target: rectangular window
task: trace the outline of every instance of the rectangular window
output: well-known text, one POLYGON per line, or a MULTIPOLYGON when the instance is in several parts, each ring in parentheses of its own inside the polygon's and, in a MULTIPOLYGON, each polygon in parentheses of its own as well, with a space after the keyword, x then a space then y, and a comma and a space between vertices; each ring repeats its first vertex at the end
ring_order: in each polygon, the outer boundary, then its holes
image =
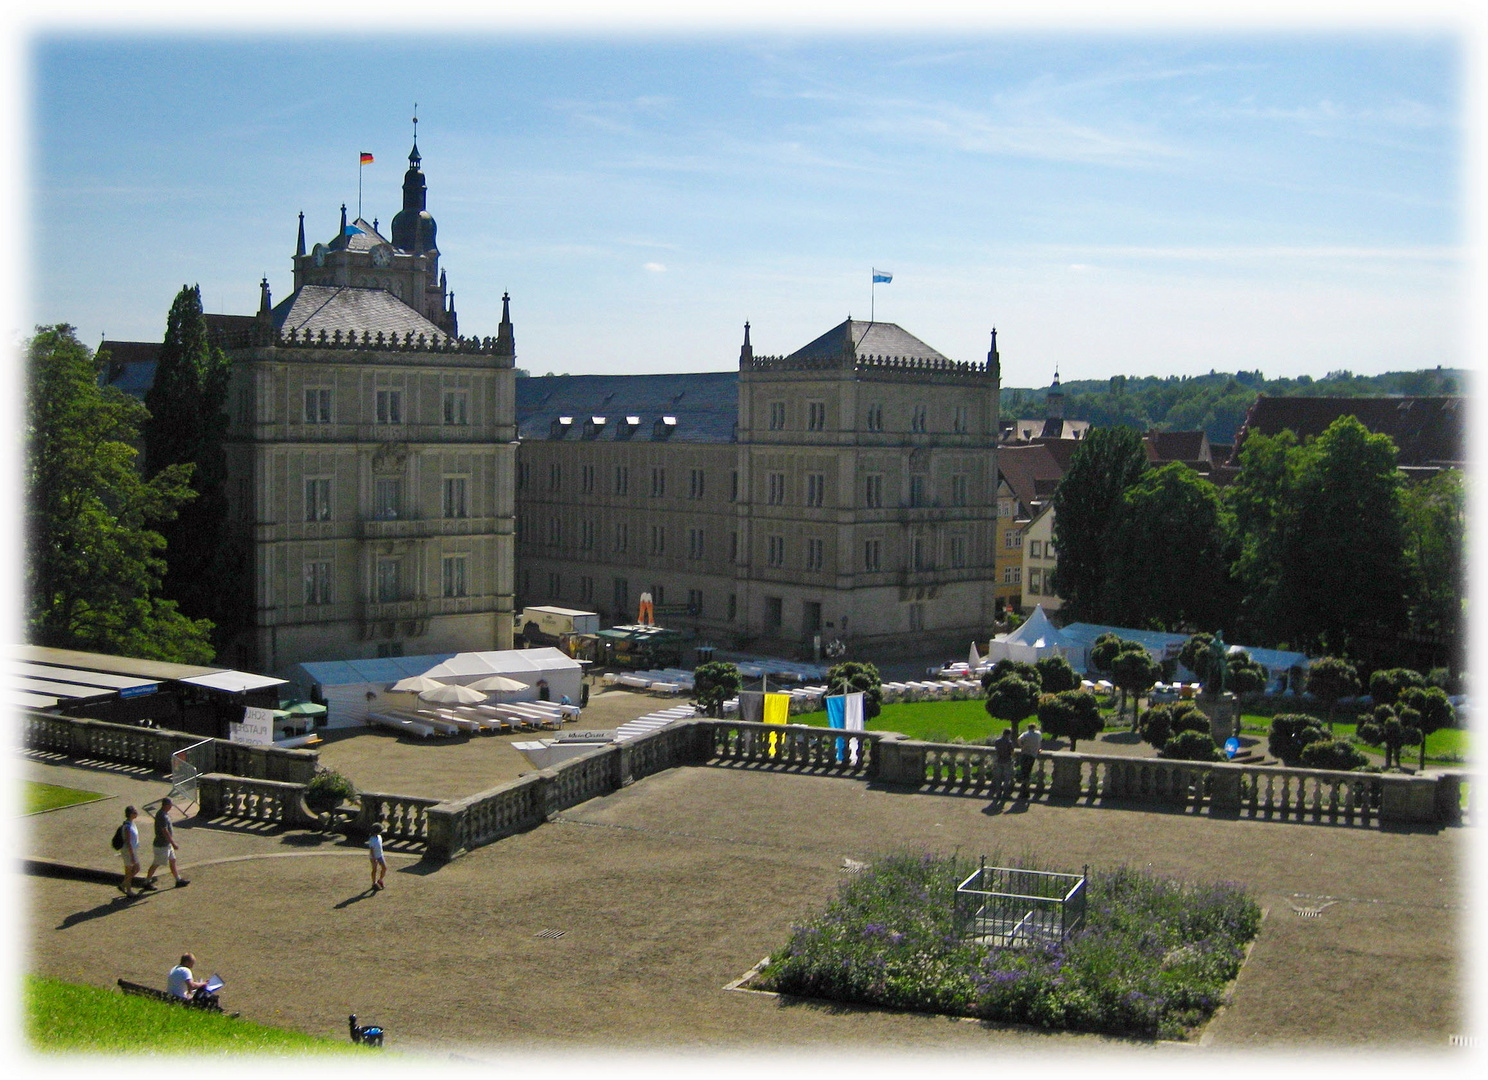
POLYGON ((594 580, 592 576, 581 576, 579 580, 579 591, 580 601, 585 603, 592 604, 594 599, 594 580))
POLYGON ((703 616, 703 592, 699 589, 688 589, 688 614, 696 618, 703 616))
POLYGON ((612 596, 616 622, 628 621, 630 609, 629 588, 628 579, 620 578, 613 578, 612 596))
POLYGON ((951 568, 960 569, 966 567, 967 542, 965 536, 951 536, 949 540, 949 556, 951 568))
POLYGON ((664 587, 660 585, 654 584, 649 588, 653 598, 653 604, 659 606, 665 604, 665 598, 664 587))
POLYGON ((866 477, 865 503, 868 508, 881 508, 883 504, 883 476, 879 474, 871 474, 866 477))
POLYGON ((469 424, 468 409, 468 393, 463 390, 450 390, 443 393, 443 424, 451 426, 462 426, 469 424))
POLYGON ((1031 540, 1028 545, 1029 551, 1029 556, 1033 558, 1038 558, 1042 557, 1041 542, 1037 540, 1031 540))
POLYGON ((866 422, 867 430, 874 432, 883 431, 883 412, 881 404, 870 404, 867 411, 866 422))
POLYGON ((403 423, 400 390, 377 390, 376 395, 376 412, 378 424, 399 424, 403 423))
POLYGON ((968 492, 969 488, 968 477, 962 473, 951 476, 951 505, 960 507, 968 505, 968 492))
POLYGON ((812 473, 807 475, 807 494, 806 505, 814 507, 820 507, 824 505, 825 475, 820 473, 812 473))
POLYGON ((581 465, 581 493, 586 494, 592 494, 594 490, 595 480, 595 469, 593 465, 589 464, 581 465))
POLYGON ((305 480, 305 521, 326 521, 331 519, 331 478, 310 478, 305 480))
POLYGON ((561 545, 561 519, 555 517, 548 520, 547 537, 547 545, 556 547, 561 545))
POLYGON ((650 529, 650 555, 663 555, 665 552, 665 528, 661 525, 653 524, 650 529))
POLYGON ((824 401, 810 401, 808 405, 808 430, 819 431, 825 430, 826 424, 826 406, 824 401))
POLYGON ((783 430, 786 425, 786 404, 782 401, 770 402, 769 409, 769 430, 783 430))
POLYGON ((313 388, 305 390, 305 400, 304 421, 308 424, 331 424, 331 390, 327 388, 313 388))
POLYGON ((968 408, 962 404, 955 407, 953 419, 953 431, 956 433, 965 433, 968 428, 968 408))
POLYGON ((374 498, 373 515, 375 519, 384 521, 395 520, 399 517, 401 505, 401 478, 376 478, 374 482, 374 498))
POLYGON ((1017 567, 1013 567, 1004 569, 1003 584, 1021 584, 1021 568, 1017 567))
POLYGON ((309 605, 329 605, 332 601, 331 561, 326 560, 309 561, 304 564, 304 604, 309 605))
POLYGON ((699 528, 689 529, 689 557, 693 559, 702 559, 704 554, 704 530, 699 528))
POLYGON ((773 472, 768 475, 768 502, 772 505, 782 505, 785 500, 786 477, 783 472, 773 472))
POLYGON ((875 572, 881 570, 881 539, 867 539, 864 544, 864 570, 868 572, 875 572))
POLYGON ((824 540, 817 538, 807 539, 806 548, 806 569, 819 572, 823 567, 824 561, 824 540))
POLYGON ((737 618, 737 594, 732 593, 728 595, 727 608, 727 620, 731 622, 737 618))
POLYGON ((401 570, 402 560, 394 558, 384 558, 377 561, 375 569, 375 593, 377 601, 383 603, 395 602, 402 599, 401 570))
POLYGON ((628 495, 628 487, 629 471, 627 466, 616 466, 614 476, 614 494, 617 496, 624 496, 628 495))
POLYGON ((581 532, 580 545, 582 550, 587 551, 592 551, 594 547, 595 543, 596 526, 594 520, 586 520, 581 523, 581 532))
POLYGON ((1031 569, 1028 578, 1028 593, 1035 595, 1040 595, 1042 584, 1042 572, 1038 569, 1031 569))
POLYGON ((467 477, 445 477, 443 487, 443 516, 448 519, 463 519, 469 516, 467 499, 468 481, 467 477))
POLYGON ((560 491, 562 479, 561 464, 554 462, 549 464, 548 475, 548 490, 555 492, 560 491))
POLYGON ((915 474, 910 477, 909 505, 913 507, 923 507, 928 505, 927 492, 927 477, 921 474, 915 474))
POLYGON ((1052 559, 1056 557, 1054 542, 1050 540, 1045 542, 1044 549, 1044 557, 1048 559, 1052 559))
POLYGON ((731 487, 730 502, 737 502, 739 495, 739 474, 737 470, 731 471, 731 487))
POLYGON ((704 496, 704 470, 700 469, 691 469, 689 472, 689 498, 694 499, 702 499, 704 496))
POLYGON ((739 534, 736 530, 730 533, 729 556, 730 562, 737 563, 739 559, 739 534))
POLYGON ((553 599, 558 599, 561 595, 561 576, 556 572, 550 572, 548 575, 548 596, 553 599))
POLYGON ((918 632, 923 631, 925 627, 924 614, 924 605, 919 603, 911 603, 908 609, 908 618, 909 628, 911 632, 918 632))
POLYGON ((1009 529, 1005 536, 1005 547, 1009 549, 1021 548, 1023 536, 1021 532, 1017 529, 1009 529))
POLYGON ((665 468, 655 467, 651 469, 651 497, 661 497, 665 495, 665 468))
POLYGON ((785 540, 783 536, 771 535, 768 539, 768 566, 773 567, 781 567, 784 563, 785 540))
POLYGON ((783 625, 783 597, 765 597, 765 622, 767 629, 777 630, 783 625))
POLYGON ((442 595, 447 598, 467 597, 467 557, 463 555, 447 555, 442 558, 442 595))
POLYGON ((922 433, 927 431, 927 408, 921 404, 913 408, 911 416, 911 428, 912 432, 922 433))
POLYGON ((931 569, 929 545, 925 537, 916 534, 911 540, 911 563, 913 571, 921 571, 931 569))
POLYGON ((619 522, 615 524, 614 543, 614 551, 617 553, 624 553, 628 551, 628 524, 624 522, 619 522))

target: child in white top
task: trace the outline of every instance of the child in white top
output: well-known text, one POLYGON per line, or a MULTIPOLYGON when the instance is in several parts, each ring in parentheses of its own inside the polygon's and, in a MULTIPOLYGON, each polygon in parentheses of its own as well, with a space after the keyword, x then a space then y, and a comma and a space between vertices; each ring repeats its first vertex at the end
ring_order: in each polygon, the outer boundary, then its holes
POLYGON ((386 888, 383 881, 386 871, 386 865, 383 849, 382 833, 384 828, 381 823, 375 823, 372 827, 368 843, 372 884, 372 891, 380 890, 386 888))

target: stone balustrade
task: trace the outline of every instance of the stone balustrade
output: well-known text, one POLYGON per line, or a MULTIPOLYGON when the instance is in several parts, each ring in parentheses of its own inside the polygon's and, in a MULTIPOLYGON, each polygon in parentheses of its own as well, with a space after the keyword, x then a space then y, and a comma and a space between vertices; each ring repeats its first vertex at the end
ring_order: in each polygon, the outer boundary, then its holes
POLYGON ((210 820, 225 818, 269 823, 294 828, 321 828, 322 818, 311 811, 305 804, 305 785, 211 773, 198 777, 197 816, 210 820))
POLYGON ((363 835, 369 835, 371 826, 379 822, 383 824, 385 838, 427 843, 429 832, 428 810, 442 803, 441 799, 364 791, 357 794, 359 809, 355 824, 356 830, 363 835))
MULTIPOLYGON (((29 748, 54 752, 78 759, 101 760, 144 767, 159 773, 170 773, 173 753, 204 741, 202 736, 178 731, 108 723, 103 721, 23 710, 23 745, 29 748)), ((295 784, 307 783, 314 774, 318 756, 317 751, 233 743, 211 738, 206 771, 295 784)))
POLYGON ((885 736, 879 733, 861 732, 848 733, 841 730, 802 725, 778 725, 732 720, 710 719, 691 722, 711 730, 711 760, 718 762, 744 762, 786 769, 797 769, 841 775, 870 777, 874 775, 878 744, 885 736))

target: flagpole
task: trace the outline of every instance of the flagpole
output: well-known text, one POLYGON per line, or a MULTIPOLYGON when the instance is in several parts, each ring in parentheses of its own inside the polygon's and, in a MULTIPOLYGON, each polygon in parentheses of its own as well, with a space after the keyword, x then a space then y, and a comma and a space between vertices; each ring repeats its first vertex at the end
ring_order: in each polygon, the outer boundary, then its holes
POLYGON ((358 191, 358 211, 357 216, 360 221, 362 215, 362 181, 364 165, 359 156, 358 191))
POLYGON ((871 269, 870 276, 871 280, 870 291, 870 324, 875 320, 876 282, 877 272, 871 269))

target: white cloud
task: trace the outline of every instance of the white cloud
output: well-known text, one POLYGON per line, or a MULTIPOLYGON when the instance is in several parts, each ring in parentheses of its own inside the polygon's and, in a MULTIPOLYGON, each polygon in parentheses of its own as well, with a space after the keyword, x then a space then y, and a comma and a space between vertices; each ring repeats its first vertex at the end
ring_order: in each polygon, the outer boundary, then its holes
POLYGON ((642 266, 647 271, 655 273, 662 273, 666 271, 667 267, 663 264, 656 262, 647 262, 642 266))

